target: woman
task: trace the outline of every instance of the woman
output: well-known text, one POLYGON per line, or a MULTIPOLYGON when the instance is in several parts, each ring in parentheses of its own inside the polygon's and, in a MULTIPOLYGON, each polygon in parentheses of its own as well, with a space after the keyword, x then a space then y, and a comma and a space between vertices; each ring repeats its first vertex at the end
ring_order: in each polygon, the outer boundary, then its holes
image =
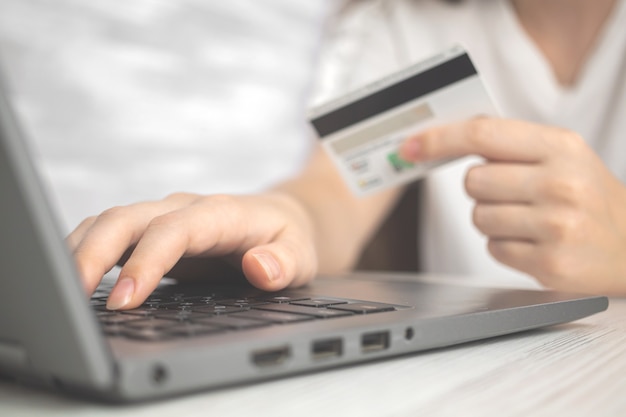
MULTIPOLYGON (((404 160, 415 161, 473 155, 436 171, 426 179, 425 193, 419 198, 425 215, 420 219, 421 253, 427 270, 506 275, 527 274, 549 287, 594 293, 626 295, 626 142, 621 135, 626 129, 626 93, 626 2, 619 0, 471 0, 456 2, 429 0, 355 2, 342 17, 321 66, 318 98, 330 98, 459 42, 468 50, 501 110, 503 118, 479 118, 441 126, 407 139, 400 152, 404 160)), ((137 307, 180 259, 226 256, 241 266, 248 280, 260 289, 275 290, 308 282, 318 273, 350 269, 363 246, 403 192, 395 189, 361 199, 352 196, 318 145, 301 175, 263 194, 252 196, 205 196, 178 193, 156 202, 146 202, 114 209, 84 221, 68 238, 88 291, 93 290, 105 272, 133 248, 107 303, 111 310, 137 307)))

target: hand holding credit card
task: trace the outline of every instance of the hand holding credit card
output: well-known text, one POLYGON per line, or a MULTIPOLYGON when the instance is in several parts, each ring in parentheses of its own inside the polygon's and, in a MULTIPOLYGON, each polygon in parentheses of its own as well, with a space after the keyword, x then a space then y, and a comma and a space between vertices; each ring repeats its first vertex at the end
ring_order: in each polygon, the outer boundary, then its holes
POLYGON ((364 195, 393 186, 401 185, 419 179, 432 169, 450 160, 415 163, 406 162, 398 156, 398 149, 406 138, 430 127, 482 115, 496 115, 497 111, 484 86, 481 79, 468 54, 458 45, 439 54, 368 85, 360 89, 310 110, 309 120, 326 150, 355 194, 364 195))

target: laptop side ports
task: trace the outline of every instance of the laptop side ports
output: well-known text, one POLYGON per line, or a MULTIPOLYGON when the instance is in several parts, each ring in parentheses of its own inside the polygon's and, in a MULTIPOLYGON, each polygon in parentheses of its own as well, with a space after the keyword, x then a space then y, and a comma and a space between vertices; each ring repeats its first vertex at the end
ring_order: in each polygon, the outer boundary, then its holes
POLYGON ((361 336, 361 351, 364 353, 370 353, 374 352, 381 351, 388 349, 390 345, 390 335, 389 331, 381 331, 379 332, 374 332, 366 333, 361 336))
POLYGON ((338 338, 331 339, 326 339, 314 341, 311 347, 311 355, 314 360, 320 360, 329 359, 335 357, 340 357, 343 353, 343 343, 342 339, 338 338))
POLYGON ((253 351, 251 355, 252 362, 256 365, 260 367, 276 366, 284 363, 291 355, 291 351, 288 345, 272 348, 264 349, 253 351))

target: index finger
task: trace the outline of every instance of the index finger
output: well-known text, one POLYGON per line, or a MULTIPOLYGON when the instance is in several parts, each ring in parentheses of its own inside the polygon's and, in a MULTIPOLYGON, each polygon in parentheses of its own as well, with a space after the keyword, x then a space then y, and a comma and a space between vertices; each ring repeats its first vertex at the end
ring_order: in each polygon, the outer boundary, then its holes
POLYGON ((112 208, 104 212, 96 218, 90 218, 81 223, 78 228, 68 236, 67 241, 74 255, 77 268, 87 292, 91 294, 99 284, 103 275, 117 263, 128 249, 137 243, 152 218, 183 206, 196 197, 191 195, 177 194, 157 202, 149 202, 137 203, 129 206, 112 208))
POLYGON ((432 128, 411 137, 402 145, 400 152, 401 157, 410 161, 433 160, 460 157, 470 155, 478 155, 490 160, 506 162, 521 162, 530 163, 539 162, 545 159, 549 153, 546 138, 551 128, 522 121, 496 118, 481 117, 443 126, 432 128))

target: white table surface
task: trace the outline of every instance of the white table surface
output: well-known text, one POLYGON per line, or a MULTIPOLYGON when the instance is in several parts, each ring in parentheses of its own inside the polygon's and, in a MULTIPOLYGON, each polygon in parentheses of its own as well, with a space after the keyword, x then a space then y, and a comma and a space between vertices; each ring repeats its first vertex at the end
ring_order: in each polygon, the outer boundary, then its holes
POLYGON ((162 401, 126 406, 103 405, 55 395, 6 381, 0 383, 0 416, 128 416, 138 417, 185 416, 410 416, 608 416, 626 416, 626 299, 611 299, 608 311, 569 324, 367 364, 251 385, 201 393, 162 401))

